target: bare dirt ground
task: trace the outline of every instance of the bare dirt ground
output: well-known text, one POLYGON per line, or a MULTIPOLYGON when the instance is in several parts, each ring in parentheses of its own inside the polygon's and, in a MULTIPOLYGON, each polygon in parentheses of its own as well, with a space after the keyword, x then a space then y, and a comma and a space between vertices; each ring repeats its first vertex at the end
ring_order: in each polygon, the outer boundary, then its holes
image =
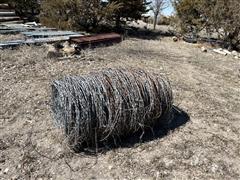
POLYGON ((146 179, 240 179, 240 60, 212 53, 202 53, 199 48, 194 45, 181 42, 174 43, 170 38, 164 38, 160 40, 129 39, 117 45, 84 51, 81 59, 59 61, 55 59, 48 59, 45 47, 23 47, 18 50, 0 50, 1 66, 1 78, 0 139, 0 179, 113 179, 135 179, 139 178, 146 179), (156 138, 147 142, 135 144, 131 146, 108 150, 95 156, 82 153, 76 154, 69 150, 61 134, 55 125, 50 109, 51 99, 51 81, 67 75, 77 75, 108 67, 140 67, 150 71, 164 74, 170 79, 174 93, 174 104, 189 114, 190 121, 161 138, 156 138))

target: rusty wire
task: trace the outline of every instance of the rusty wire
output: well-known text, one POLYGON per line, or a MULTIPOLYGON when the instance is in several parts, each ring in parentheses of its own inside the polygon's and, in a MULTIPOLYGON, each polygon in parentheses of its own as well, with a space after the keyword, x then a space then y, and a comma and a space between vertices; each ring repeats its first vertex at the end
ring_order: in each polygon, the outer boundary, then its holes
POLYGON ((92 146, 98 142, 104 141, 111 137, 112 138, 133 133, 146 127, 150 127, 159 122, 168 122, 169 119, 167 115, 171 112, 172 106, 172 91, 169 83, 167 79, 155 74, 148 73, 140 69, 107 69, 96 73, 90 73, 89 75, 74 77, 65 77, 64 79, 54 81, 52 85, 52 99, 53 103, 52 108, 55 120, 60 127, 64 129, 65 133, 69 139, 70 145, 81 148, 84 146, 92 146))

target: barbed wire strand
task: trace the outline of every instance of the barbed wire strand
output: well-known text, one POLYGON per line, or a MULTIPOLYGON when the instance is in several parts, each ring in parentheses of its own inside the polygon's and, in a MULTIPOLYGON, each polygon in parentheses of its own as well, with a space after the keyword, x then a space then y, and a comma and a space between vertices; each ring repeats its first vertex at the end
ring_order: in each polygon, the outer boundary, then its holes
POLYGON ((152 127, 159 122, 167 123, 169 120, 169 114, 171 114, 173 100, 171 87, 169 81, 165 78, 156 74, 148 73, 141 69, 123 69, 108 69, 82 76, 66 77, 61 80, 54 81, 52 85, 52 107, 54 118, 59 126, 64 129, 65 134, 69 139, 70 146, 81 148, 84 146, 93 146, 97 143, 96 139, 100 142, 105 141, 111 137, 119 137, 133 133, 145 127, 152 127))

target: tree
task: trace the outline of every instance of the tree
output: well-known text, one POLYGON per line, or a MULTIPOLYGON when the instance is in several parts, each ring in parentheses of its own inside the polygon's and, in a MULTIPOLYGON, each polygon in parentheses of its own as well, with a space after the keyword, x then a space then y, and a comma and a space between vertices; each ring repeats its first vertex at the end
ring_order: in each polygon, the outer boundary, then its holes
POLYGON ((43 0, 42 5, 41 22, 46 25, 62 29, 75 29, 79 30, 80 29, 90 31, 99 26, 100 23, 104 21, 105 22, 109 20, 114 12, 119 8, 118 4, 114 2, 110 3, 105 3, 100 0, 87 0, 89 1, 81 0, 43 0))
POLYGON ((199 4, 201 0, 175 0, 174 2, 173 0, 173 5, 180 20, 180 26, 183 34, 184 33, 188 33, 192 32, 197 33, 202 30, 203 25, 204 23, 202 18, 201 17, 201 13, 199 8, 199 4))
POLYGON ((147 12, 147 7, 148 3, 144 0, 131 0, 133 1, 125 0, 108 0, 110 1, 94 0, 43 0, 42 7, 41 22, 46 25, 50 25, 54 27, 65 29, 83 29, 88 31, 97 28, 101 23, 114 22, 117 27, 129 20, 134 20, 141 19, 143 13, 147 12))
POLYGON ((154 16, 154 31, 156 28, 156 26, 158 18, 162 10, 163 10, 168 7, 168 3, 167 0, 153 0, 150 6, 150 8, 153 12, 154 16))
POLYGON ((220 38, 224 41, 226 46, 230 49, 240 49, 239 45, 240 43, 240 5, 239 0, 181 0, 175 0, 173 3, 176 10, 177 14, 181 21, 181 27, 183 32, 192 31, 193 28, 198 32, 205 28, 206 29, 217 32, 220 38))
POLYGON ((116 27, 118 27, 119 28, 121 24, 127 22, 125 21, 129 21, 141 19, 143 13, 149 12, 148 11, 147 7, 149 4, 150 3, 145 0, 109 0, 110 3, 116 2, 115 3, 120 5, 121 7, 115 12, 113 16, 115 21, 116 27))
POLYGON ((227 45, 229 49, 239 49, 240 39, 240 5, 239 0, 213 0, 209 1, 205 0, 201 0, 199 7, 201 14, 205 19, 205 27, 209 28, 210 29, 214 29, 218 34, 220 38, 224 40, 226 47, 227 45))
POLYGON ((41 7, 40 22, 45 25, 47 26, 54 27, 60 29, 70 29, 70 25, 71 26, 69 22, 70 20, 70 15, 71 5, 70 1, 62 0, 44 0, 43 2, 42 0, 41 7))
POLYGON ((104 2, 100 0, 87 0, 89 1, 81 0, 76 0, 75 3, 71 12, 71 19, 73 24, 77 27, 81 29, 90 30, 96 29, 100 24, 101 23, 106 23, 107 21, 111 21, 112 19, 113 14, 120 8, 120 5, 115 2, 104 2))

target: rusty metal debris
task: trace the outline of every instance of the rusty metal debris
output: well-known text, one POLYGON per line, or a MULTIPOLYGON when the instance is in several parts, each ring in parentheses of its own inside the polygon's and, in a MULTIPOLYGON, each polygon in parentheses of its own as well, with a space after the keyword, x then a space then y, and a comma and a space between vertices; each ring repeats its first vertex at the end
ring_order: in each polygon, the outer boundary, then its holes
POLYGON ((54 116, 56 122, 64 131, 69 140, 69 144, 71 147, 80 149, 86 146, 94 146, 96 143, 105 141, 111 138, 121 137, 121 136, 130 134, 142 129, 143 130, 147 127, 152 127, 158 122, 169 123, 169 114, 171 114, 173 100, 171 87, 167 79, 155 74, 151 74, 139 69, 108 69, 99 72, 91 73, 89 75, 73 77, 66 77, 61 80, 54 81, 52 85, 52 109, 54 116))
POLYGON ((71 42, 77 44, 78 46, 78 48, 91 47, 97 46, 97 45, 101 44, 118 43, 122 41, 121 35, 116 33, 107 33, 103 34, 91 35, 79 37, 75 38, 76 37, 70 38, 70 40, 71 42))

